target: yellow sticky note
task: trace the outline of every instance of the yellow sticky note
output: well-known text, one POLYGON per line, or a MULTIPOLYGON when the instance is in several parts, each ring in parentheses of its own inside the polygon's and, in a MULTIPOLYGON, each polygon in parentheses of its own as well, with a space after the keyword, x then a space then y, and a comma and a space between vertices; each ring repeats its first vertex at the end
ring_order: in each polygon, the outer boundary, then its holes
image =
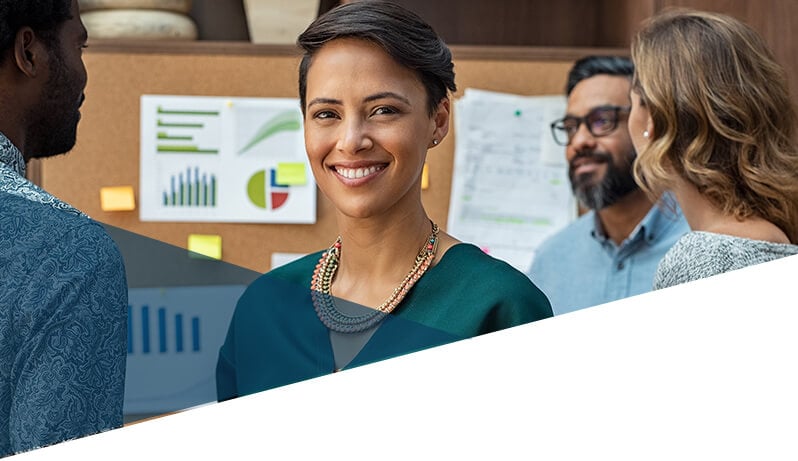
POLYGON ((281 162, 283 163, 278 163, 277 168, 275 182, 279 185, 303 185, 307 183, 305 163, 299 162, 281 162))
MULTIPOLYGON (((189 234, 188 239, 188 251, 211 258, 220 260, 222 256, 222 239, 220 235, 204 234, 189 234)), ((198 257, 194 254, 189 254, 194 257, 198 257)))
POLYGON ((429 188, 429 170, 428 165, 429 164, 425 163, 422 171, 421 186, 422 190, 425 190, 429 188))
POLYGON ((135 201, 133 187, 131 186, 117 186, 113 187, 102 187, 100 190, 101 210, 105 211, 129 211, 135 209, 135 201))

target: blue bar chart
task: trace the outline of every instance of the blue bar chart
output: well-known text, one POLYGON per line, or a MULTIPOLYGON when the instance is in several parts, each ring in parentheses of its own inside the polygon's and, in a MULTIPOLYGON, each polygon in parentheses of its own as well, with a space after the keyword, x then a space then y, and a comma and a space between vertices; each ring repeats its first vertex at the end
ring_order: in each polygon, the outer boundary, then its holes
POLYGON ((169 178, 169 186, 162 191, 162 205, 169 207, 217 207, 218 185, 216 175, 212 173, 200 172, 199 167, 187 167, 186 170, 173 174, 169 178))
POLYGON ((212 401, 216 398, 215 373, 219 350, 224 341, 234 308, 246 285, 162 287, 133 287, 129 288, 125 399, 124 410, 126 414, 155 414, 187 408, 212 401))
POLYGON ((184 333, 186 319, 182 313, 168 314, 167 307, 159 307, 152 313, 150 305, 142 305, 137 309, 129 304, 128 312, 127 354, 152 354, 156 352, 160 354, 188 352, 201 352, 200 319, 197 315, 189 318, 189 338, 184 333), (170 338, 173 338, 173 342, 170 348, 170 338))

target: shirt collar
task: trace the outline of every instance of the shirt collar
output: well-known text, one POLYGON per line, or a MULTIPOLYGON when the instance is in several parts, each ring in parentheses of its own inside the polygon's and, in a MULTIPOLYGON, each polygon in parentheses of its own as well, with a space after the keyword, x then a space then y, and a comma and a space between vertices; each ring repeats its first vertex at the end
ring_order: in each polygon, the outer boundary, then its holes
POLYGON ((640 223, 633 233, 633 235, 640 230, 645 241, 651 244, 656 240, 667 233, 667 230, 681 218, 682 214, 677 202, 671 192, 666 192, 662 196, 640 223))
MULTIPOLYGON (((662 235, 666 234, 667 229, 676 222, 678 221, 682 214, 677 202, 670 192, 666 192, 661 198, 659 202, 654 205, 624 241, 624 243, 631 242, 642 239, 651 244, 662 235)), ((588 212, 593 214, 593 227, 591 230, 591 236, 601 243, 607 242, 608 238, 604 230, 598 215, 593 209, 588 212)))
POLYGON ((24 177, 26 172, 26 166, 23 155, 15 145, 2 133, 0 133, 0 164, 1 164, 13 170, 21 176, 24 177))

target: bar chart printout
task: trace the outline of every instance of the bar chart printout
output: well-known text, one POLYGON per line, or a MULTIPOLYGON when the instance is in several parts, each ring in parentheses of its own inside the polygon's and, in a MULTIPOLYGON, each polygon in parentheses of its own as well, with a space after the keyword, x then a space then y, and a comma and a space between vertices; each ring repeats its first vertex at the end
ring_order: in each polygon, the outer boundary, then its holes
POLYGON ((217 192, 218 188, 216 176, 214 173, 201 172, 198 167, 189 167, 184 171, 169 176, 169 186, 164 189, 162 195, 163 201, 163 205, 167 207, 182 207, 186 206, 205 207, 215 207, 217 203, 217 192))
POLYGON ((219 349, 223 343, 236 302, 245 289, 245 285, 205 286, 152 288, 133 288, 129 290, 126 381, 124 411, 126 415, 151 415, 180 410, 215 401, 215 368, 219 349))

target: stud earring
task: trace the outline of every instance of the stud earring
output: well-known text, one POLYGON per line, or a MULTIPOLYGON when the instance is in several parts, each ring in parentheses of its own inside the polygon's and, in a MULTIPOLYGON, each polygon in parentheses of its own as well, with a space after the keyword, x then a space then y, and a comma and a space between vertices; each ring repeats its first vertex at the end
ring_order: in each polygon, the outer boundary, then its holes
POLYGON ((439 141, 437 139, 433 139, 432 142, 433 145, 437 145, 439 141))
POLYGON ((643 137, 645 138, 649 138, 650 135, 648 131, 646 129, 643 133, 643 137))

